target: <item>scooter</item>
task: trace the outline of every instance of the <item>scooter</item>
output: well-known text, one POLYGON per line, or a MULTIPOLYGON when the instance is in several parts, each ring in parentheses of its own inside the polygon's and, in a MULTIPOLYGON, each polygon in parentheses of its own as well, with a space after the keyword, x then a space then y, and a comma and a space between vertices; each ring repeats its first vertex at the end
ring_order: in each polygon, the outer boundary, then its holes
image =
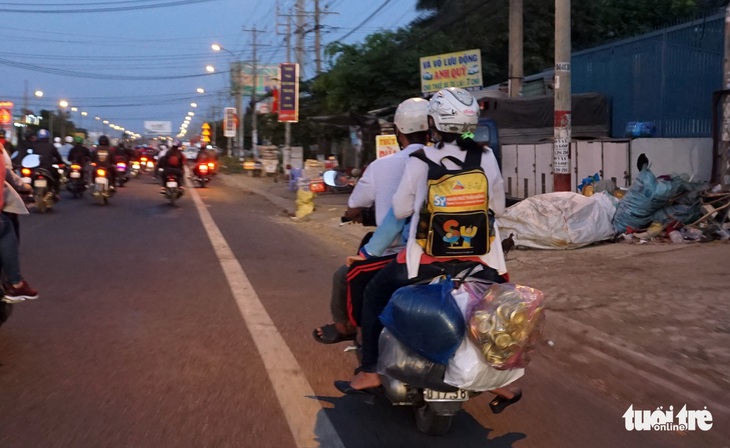
POLYGON ((96 167, 93 172, 94 176, 94 181, 92 195, 98 204, 103 205, 107 205, 109 199, 113 194, 111 189, 107 170, 101 167, 96 167))
POLYGON ((149 174, 154 172, 155 168, 155 161, 145 156, 140 157, 140 165, 142 172, 147 173, 149 174))
POLYGON ((130 176, 133 178, 138 178, 141 172, 141 162, 136 160, 132 160, 134 161, 131 161, 130 176))
POLYGON ((123 187, 125 183, 130 179, 127 173, 127 164, 124 162, 117 162, 115 165, 116 174, 115 179, 115 183, 117 187, 123 187))
POLYGON ((165 185, 164 195, 170 202, 170 204, 174 206, 176 202, 185 193, 179 186, 177 178, 172 174, 168 174, 166 178, 165 185))
POLYGON ((39 212, 44 213, 52 208, 55 203, 55 196, 53 188, 55 182, 51 174, 47 169, 40 167, 40 157, 29 149, 29 153, 21 162, 22 167, 21 172, 23 182, 32 185, 34 201, 39 212))
POLYGON ((77 164, 71 164, 69 168, 68 181, 66 185, 67 190, 71 193, 74 199, 81 197, 87 188, 83 170, 82 166, 77 164))
POLYGON ((215 166, 215 162, 202 162, 195 165, 192 171, 193 173, 192 180, 198 184, 203 189, 212 178, 213 173, 214 175, 215 166))

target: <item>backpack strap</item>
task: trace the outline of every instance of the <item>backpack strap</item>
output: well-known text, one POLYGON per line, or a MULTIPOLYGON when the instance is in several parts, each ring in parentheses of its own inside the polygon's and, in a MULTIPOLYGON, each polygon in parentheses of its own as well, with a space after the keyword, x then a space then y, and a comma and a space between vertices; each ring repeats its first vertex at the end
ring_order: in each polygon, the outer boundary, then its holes
POLYGON ((466 170, 467 169, 481 168, 481 161, 483 152, 478 150, 468 150, 464 161, 463 166, 466 170))

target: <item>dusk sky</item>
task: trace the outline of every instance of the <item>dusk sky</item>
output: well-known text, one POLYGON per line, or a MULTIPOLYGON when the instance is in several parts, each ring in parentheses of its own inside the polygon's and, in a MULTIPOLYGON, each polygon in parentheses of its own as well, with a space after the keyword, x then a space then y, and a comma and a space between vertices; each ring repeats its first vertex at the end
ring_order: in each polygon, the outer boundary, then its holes
MULTIPOLYGON (((234 106, 229 94, 228 63, 235 59, 248 60, 252 58, 252 33, 243 30, 255 27, 263 32, 258 34, 258 63, 278 64, 285 61, 284 36, 277 36, 276 0, 38 0, 33 2, 15 1, 0 2, 0 49, 0 101, 14 101, 16 116, 25 103, 33 111, 53 108, 62 99, 79 109, 70 116, 76 124, 94 131, 113 132, 93 118, 97 116, 132 131, 142 133, 144 120, 171 121, 175 133, 190 110, 196 114, 189 135, 198 132, 203 120, 210 117, 211 106, 234 106), (219 43, 237 56, 211 50, 211 43, 219 43), (207 74, 205 68, 208 63, 216 67, 217 73, 207 74), (39 89, 45 94, 39 99, 33 95, 39 89), (205 94, 196 93, 196 88, 204 88, 205 94), (197 102, 198 108, 191 108, 190 102, 197 102)), ((322 16, 323 44, 342 39, 349 43, 360 42, 367 35, 380 29, 394 29, 408 24, 416 17, 415 0, 378 0, 371 2, 352 0, 320 0, 320 8, 333 13, 322 16)), ((308 33, 304 73, 306 79, 314 75, 314 33, 308 33)), ((281 14, 294 13, 295 0, 279 0, 281 14)), ((305 0, 307 12, 314 11, 314 0, 305 0)), ((280 17, 279 32, 285 32, 286 17, 280 17)))

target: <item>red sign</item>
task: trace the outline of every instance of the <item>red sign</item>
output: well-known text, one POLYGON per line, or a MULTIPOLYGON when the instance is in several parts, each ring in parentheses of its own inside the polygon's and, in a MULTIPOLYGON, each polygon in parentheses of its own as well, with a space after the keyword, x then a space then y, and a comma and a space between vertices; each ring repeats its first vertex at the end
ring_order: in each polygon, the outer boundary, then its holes
POLYGON ((0 125, 4 125, 11 124, 12 122, 12 109, 10 109, 0 108, 0 125))

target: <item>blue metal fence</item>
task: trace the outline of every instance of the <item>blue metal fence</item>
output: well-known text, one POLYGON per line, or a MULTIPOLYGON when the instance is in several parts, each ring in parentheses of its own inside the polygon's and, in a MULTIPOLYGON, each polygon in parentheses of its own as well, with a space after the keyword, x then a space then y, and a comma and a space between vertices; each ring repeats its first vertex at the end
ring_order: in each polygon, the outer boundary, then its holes
POLYGON ((626 40, 620 41, 572 54, 572 89, 574 93, 600 92, 610 96, 612 103, 612 115, 611 136, 623 138, 628 121, 655 122, 658 137, 710 137, 712 132, 712 92, 722 89, 725 14, 723 13, 626 40))

